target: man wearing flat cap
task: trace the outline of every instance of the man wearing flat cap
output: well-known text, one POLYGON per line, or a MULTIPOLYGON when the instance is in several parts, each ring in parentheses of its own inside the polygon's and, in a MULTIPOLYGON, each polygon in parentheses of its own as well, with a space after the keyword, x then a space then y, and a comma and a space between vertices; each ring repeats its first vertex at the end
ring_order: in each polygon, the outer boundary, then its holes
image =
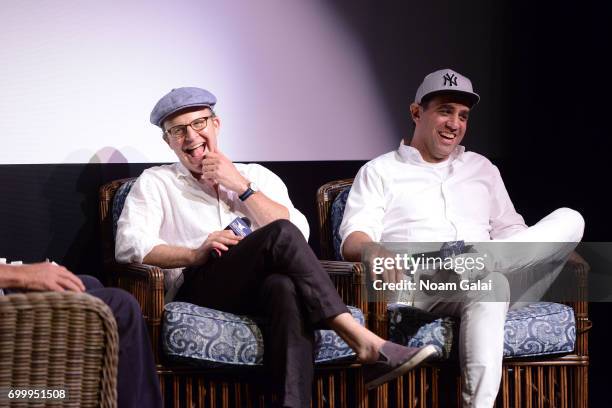
POLYGON ((116 256, 119 262, 141 262, 165 268, 183 268, 183 282, 175 299, 234 313, 266 316, 270 324, 264 336, 266 351, 264 360, 270 369, 277 389, 281 393, 280 405, 287 407, 309 407, 311 398, 313 373, 313 327, 322 325, 332 328, 351 346, 365 366, 364 375, 368 387, 374 387, 411 369, 436 352, 433 347, 410 348, 387 342, 358 324, 341 300, 331 281, 307 243, 309 230, 307 220, 292 204, 285 186, 279 177, 260 165, 234 163, 222 153, 218 143, 221 121, 214 111, 217 100, 213 94, 201 88, 177 88, 161 98, 151 113, 151 122, 162 129, 164 140, 175 153, 180 162, 146 169, 131 189, 117 225, 116 256), (252 233, 244 236, 224 228, 239 218, 249 218, 252 233))
MULTIPOLYGON (((582 237, 584 222, 579 212, 566 208, 558 209, 528 229, 523 219, 515 210, 496 166, 479 154, 466 151, 460 144, 466 132, 470 111, 481 97, 473 91, 471 80, 451 69, 442 69, 427 75, 417 90, 415 100, 409 108, 414 125, 413 136, 404 138, 397 150, 382 155, 365 164, 357 174, 348 197, 340 231, 342 256, 348 260, 369 262, 373 259, 366 249, 376 247, 373 243, 410 243, 410 249, 436 242, 441 254, 447 245, 455 247, 467 241, 477 243, 472 247, 490 256, 481 272, 473 268, 465 278, 476 272, 468 282, 492 282, 489 290, 461 290, 451 293, 416 290, 409 293, 407 301, 422 309, 443 315, 460 317, 459 350, 462 372, 462 398, 464 407, 492 407, 500 385, 504 338, 504 325, 510 297, 510 271, 519 271, 529 266, 554 265, 552 269, 542 269, 547 275, 541 282, 549 283, 561 270, 565 261, 582 237), (541 248, 532 258, 526 252, 517 257, 504 247, 490 246, 490 242, 539 242, 560 244, 537 246, 529 243, 529 248, 541 248)), ((446 276, 452 280, 466 271, 433 268, 432 280, 446 276)), ((384 280, 396 282, 404 279, 405 273, 389 267, 382 275, 384 280)), ((526 292, 532 300, 544 294, 548 285, 533 285, 526 292)), ((389 252, 388 248, 374 249, 373 254, 389 252)), ((420 274, 412 272, 414 281, 420 283, 420 274)), ((478 257, 468 253, 458 253, 459 257, 478 257)))

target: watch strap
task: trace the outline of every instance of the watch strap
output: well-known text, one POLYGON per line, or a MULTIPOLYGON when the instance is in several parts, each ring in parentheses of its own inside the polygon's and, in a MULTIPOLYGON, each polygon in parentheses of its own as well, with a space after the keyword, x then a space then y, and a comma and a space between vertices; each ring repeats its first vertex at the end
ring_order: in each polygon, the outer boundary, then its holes
POLYGON ((255 191, 249 186, 245 192, 238 196, 241 201, 244 201, 250 197, 255 191))

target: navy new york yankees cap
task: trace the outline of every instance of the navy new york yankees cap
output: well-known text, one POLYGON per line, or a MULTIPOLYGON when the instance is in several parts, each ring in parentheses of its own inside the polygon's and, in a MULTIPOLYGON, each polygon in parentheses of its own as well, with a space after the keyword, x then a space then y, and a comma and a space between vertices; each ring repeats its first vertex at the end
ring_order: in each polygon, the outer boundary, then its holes
POLYGON ((477 104, 480 98, 478 94, 474 92, 471 81, 466 77, 450 69, 442 69, 429 74, 425 78, 417 90, 415 98, 415 102, 420 104, 424 97, 437 93, 457 93, 465 95, 471 103, 471 107, 477 104))

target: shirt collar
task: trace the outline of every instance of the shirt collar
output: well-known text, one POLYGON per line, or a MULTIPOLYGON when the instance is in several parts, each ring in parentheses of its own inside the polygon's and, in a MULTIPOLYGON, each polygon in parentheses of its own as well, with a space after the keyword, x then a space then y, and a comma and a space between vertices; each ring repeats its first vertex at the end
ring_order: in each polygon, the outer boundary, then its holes
POLYGON ((193 176, 189 170, 180 162, 175 163, 175 168, 177 173, 177 177, 180 178, 189 178, 189 177, 193 178, 193 176))
POLYGON ((463 161, 463 155, 465 151, 465 147, 461 145, 456 146, 456 147, 450 155, 448 159, 443 162, 439 163, 430 163, 425 161, 422 157, 420 152, 415 148, 411 146, 404 144, 404 141, 402 140, 398 149, 398 153, 402 161, 414 164, 424 165, 434 167, 444 167, 449 165, 456 160, 463 161))
MULTIPOLYGON (((175 168, 176 174, 178 179, 183 180, 187 183, 193 186, 198 186, 198 188, 213 196, 217 196, 214 188, 206 186, 205 184, 200 184, 193 174, 180 162, 175 163, 175 168)), ((223 186, 219 186, 220 190, 225 191, 225 189, 223 186)))

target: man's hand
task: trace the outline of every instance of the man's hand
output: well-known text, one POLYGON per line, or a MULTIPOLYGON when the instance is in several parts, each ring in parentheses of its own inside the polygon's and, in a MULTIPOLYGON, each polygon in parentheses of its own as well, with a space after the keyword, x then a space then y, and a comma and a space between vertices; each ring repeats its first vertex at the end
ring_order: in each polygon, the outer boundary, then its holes
POLYGON ((382 264, 383 269, 382 273, 374 273, 374 260, 378 258, 383 260, 387 258, 391 258, 395 259, 396 254, 388 250, 381 244, 375 244, 367 234, 361 231, 353 231, 347 238, 343 246, 343 256, 345 260, 353 262, 362 262, 369 267, 371 281, 381 279, 385 282, 390 283, 397 283, 406 278, 403 271, 396 268, 385 268, 382 264), (364 253, 364 259, 361 258, 364 253))
POLYGON ((85 287, 80 279, 67 269, 61 266, 47 262, 15 266, 18 277, 20 282, 19 287, 23 289, 44 291, 49 290, 62 292, 67 290, 70 291, 81 292, 85 291, 85 287))
POLYGON ((231 160, 217 150, 207 152, 202 161, 202 175, 199 180, 211 186, 220 185, 239 194, 241 194, 247 190, 249 182, 246 178, 241 175, 231 160))
POLYGON ((389 258, 395 260, 396 254, 388 250, 382 245, 379 244, 374 246, 373 243, 365 254, 367 258, 362 261, 368 265, 371 272, 370 278, 373 280, 381 279, 387 283, 398 283, 407 278, 403 270, 396 268, 395 261, 391 268, 385 268, 385 260, 389 258), (382 273, 375 273, 374 268, 374 262, 378 262, 378 268, 382 269, 382 273))
POLYGON ((203 244, 195 250, 195 258, 194 265, 201 265, 205 263, 209 260, 210 254, 213 251, 217 251, 220 253, 228 251, 230 247, 239 243, 242 239, 242 237, 235 235, 231 230, 224 230, 220 231, 217 231, 210 233, 203 244))

